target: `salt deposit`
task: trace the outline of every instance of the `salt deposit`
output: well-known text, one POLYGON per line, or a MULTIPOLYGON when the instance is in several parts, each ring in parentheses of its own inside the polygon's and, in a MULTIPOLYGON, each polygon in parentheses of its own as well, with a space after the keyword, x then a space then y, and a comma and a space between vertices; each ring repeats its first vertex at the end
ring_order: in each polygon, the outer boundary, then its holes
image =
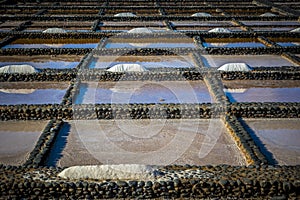
POLYGON ((114 16, 121 17, 136 17, 136 15, 132 13, 128 12, 123 12, 125 13, 119 13, 114 15, 114 16))
POLYGON ((171 32, 170 30, 162 28, 134 28, 126 32, 129 33, 156 33, 167 32, 171 32))
POLYGON ((241 88, 233 89, 225 88, 222 90, 226 93, 243 93, 247 91, 247 89, 245 88, 241 88))
POLYGON ((218 68, 218 70, 223 71, 251 71, 251 67, 249 66, 245 63, 228 63, 226 64, 225 64, 218 68))
POLYGON ((289 32, 300 32, 300 27, 295 29, 294 29, 289 32))
POLYGON ((39 70, 30 65, 5 65, 7 66, 0 67, 0 73, 34 73, 39 72, 39 70))
POLYGON ((211 14, 203 12, 197 12, 199 13, 195 13, 190 16, 193 16, 200 17, 198 16, 203 17, 208 17, 213 16, 211 14))
POLYGON ((152 166, 147 165, 129 164, 121 164, 119 165, 101 165, 79 166, 73 166, 63 170, 62 172, 58 174, 59 177, 67 179, 84 179, 88 178, 100 180, 105 180, 109 179, 118 180, 150 180, 154 178, 154 174, 156 170, 156 168, 152 166))
POLYGON ((149 71, 141 65, 139 64, 117 64, 113 66, 106 71, 115 72, 138 72, 149 71))
POLYGON ((277 16, 278 15, 268 12, 260 15, 261 16, 265 16, 269 17, 273 16, 277 16))
POLYGON ((215 28, 210 30, 207 32, 211 32, 224 33, 228 33, 232 32, 228 29, 224 28, 215 28))
POLYGON ((134 28, 130 30, 129 29, 128 33, 153 33, 154 31, 152 29, 148 28, 134 28))
POLYGON ((0 89, 0 92, 7 93, 12 94, 10 93, 17 94, 30 94, 36 91, 36 89, 0 89))
POLYGON ((67 31, 61 28, 49 28, 45 30, 44 29, 43 33, 67 33, 67 31))

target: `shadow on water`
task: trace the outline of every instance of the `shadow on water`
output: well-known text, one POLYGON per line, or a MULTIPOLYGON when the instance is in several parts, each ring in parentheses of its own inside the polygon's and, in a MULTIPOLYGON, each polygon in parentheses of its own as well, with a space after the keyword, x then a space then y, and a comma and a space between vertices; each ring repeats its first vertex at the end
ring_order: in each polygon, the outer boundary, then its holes
POLYGON ((233 97, 232 93, 228 92, 224 92, 228 100, 232 103, 233 103, 237 102, 235 98, 233 97))
POLYGON ((84 100, 84 97, 85 95, 88 91, 88 84, 86 83, 81 83, 79 87, 80 87, 79 92, 76 96, 75 94, 75 104, 83 104, 84 100))
POLYGON ((70 125, 69 123, 64 123, 63 126, 59 132, 54 143, 49 155, 46 161, 46 166, 53 166, 53 167, 57 166, 57 162, 62 158, 62 153, 67 143, 67 139, 69 135, 71 126, 70 125))
POLYGON ((253 139, 255 143, 259 148, 263 155, 267 158, 268 164, 273 165, 278 165, 278 161, 275 159, 273 154, 267 149, 263 143, 255 133, 253 129, 251 129, 245 121, 240 118, 238 119, 242 125, 250 135, 252 139, 253 139))

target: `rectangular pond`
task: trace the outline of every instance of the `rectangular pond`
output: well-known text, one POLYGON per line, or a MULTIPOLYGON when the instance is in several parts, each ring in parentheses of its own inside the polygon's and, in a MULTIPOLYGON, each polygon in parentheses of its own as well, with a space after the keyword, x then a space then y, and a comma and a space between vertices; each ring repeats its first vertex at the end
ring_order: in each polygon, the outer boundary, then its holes
POLYGON ((76 165, 126 164, 166 165, 170 164, 213 165, 221 164, 240 165, 245 165, 245 160, 232 139, 226 131, 222 122, 218 119, 180 119, 176 120, 166 119, 146 119, 144 120, 94 120, 66 121, 58 135, 46 163, 49 166, 55 166, 66 167, 76 165))
POLYGON ((159 15, 159 10, 157 9, 147 7, 149 8, 147 8, 133 9, 132 10, 130 6, 127 8, 117 8, 117 7, 114 9, 105 9, 105 15, 108 16, 113 16, 120 13, 132 13, 136 15, 137 16, 144 16, 155 15, 155 16, 159 15))
POLYGON ((152 37, 154 38, 133 39, 117 38, 109 39, 106 45, 105 44, 105 48, 130 48, 128 49, 135 48, 196 48, 195 44, 191 38, 156 38, 152 37))
POLYGON ((233 25, 230 21, 171 21, 171 24, 177 27, 186 26, 198 27, 213 27, 211 28, 218 27, 229 27, 233 25))
POLYGON ((229 38, 219 39, 211 38, 213 39, 208 38, 207 37, 203 43, 202 42, 203 47, 214 47, 225 48, 229 48, 248 47, 254 48, 259 47, 265 47, 265 45, 261 43, 257 40, 248 38, 229 38))
POLYGON ((265 54, 267 55, 201 55, 201 58, 203 63, 205 67, 219 67, 227 63, 245 63, 252 67, 258 67, 262 66, 267 67, 291 66, 295 66, 295 64, 282 57, 279 55, 269 55, 265 54))
POLYGON ((120 104, 137 103, 205 103, 212 102, 210 95, 206 86, 203 81, 164 81, 160 82, 150 81, 121 81, 117 82, 86 82, 81 84, 79 92, 75 101, 76 104, 87 104, 116 103, 120 104))
MULTIPOLYGON (((225 27, 220 27, 200 26, 192 27, 194 26, 179 26, 174 28, 176 29, 176 30, 181 32, 190 31, 200 31, 207 32, 213 29, 214 28, 223 28, 225 27)), ((232 32, 243 31, 245 30, 243 30, 239 27, 231 26, 233 27, 227 27, 225 28, 231 31, 232 32)))
POLYGON ((101 40, 97 39, 18 39, 9 44, 1 48, 3 49, 14 48, 27 48, 25 49, 32 48, 93 48, 97 47, 98 43, 101 40))
POLYGON ((267 38, 281 46, 286 47, 295 47, 300 46, 300 38, 295 37, 295 38, 282 37, 280 38, 267 38))
POLYGON ((0 82, 0 105, 7 105, 30 104, 60 104, 65 94, 68 87, 69 87, 69 83, 63 82, 56 83, 50 82, 30 82, 32 83, 24 82, 0 82))
POLYGON ((276 164, 285 165, 300 165, 300 119, 297 118, 295 119, 280 118, 276 119, 245 119, 244 120, 248 127, 249 132, 258 145, 263 149, 263 153, 276 164))
POLYGON ((0 163, 7 165, 20 165, 24 164, 30 153, 34 149, 35 145, 47 123, 47 121, 0 121, 0 163))
POLYGON ((68 69, 75 68, 80 62, 83 56, 73 55, 59 55, 55 56, 45 55, 38 55, 36 56, 0 56, 0 67, 7 65, 20 65, 27 64, 39 69, 51 68, 52 69, 68 69))
POLYGON ((234 26, 234 24, 229 21, 172 21, 171 23, 175 28, 178 31, 208 31, 214 28, 225 28, 230 30, 231 31, 242 31, 242 29, 240 27, 234 26))
POLYGON ((240 21, 244 24, 248 26, 300 26, 300 22, 296 21, 240 21))
POLYGON ((136 28, 141 28, 145 27, 153 29, 161 29, 165 28, 165 25, 160 21, 133 21, 129 22, 123 21, 104 21, 99 23, 98 29, 100 29, 96 31, 121 31, 126 32, 129 30, 136 28))
POLYGON ((296 28, 294 27, 252 27, 250 28, 254 31, 260 32, 265 31, 290 31, 296 28))
POLYGON ((147 69, 156 68, 191 68, 196 66, 192 60, 191 56, 94 56, 89 66, 89 68, 94 68, 105 69, 114 65, 119 64, 139 64, 143 66, 147 69))
POLYGON ((300 102, 300 81, 280 80, 281 81, 267 80, 259 80, 261 81, 253 80, 249 80, 245 81, 223 81, 224 87, 225 87, 224 91, 230 102, 300 102))
POLYGON ((45 30, 49 28, 61 28, 67 31, 68 32, 72 31, 83 32, 91 31, 91 27, 93 26, 93 23, 88 21, 82 21, 79 23, 76 21, 71 21, 67 20, 69 21, 32 21, 31 25, 27 27, 24 31, 27 32, 40 32, 45 30))

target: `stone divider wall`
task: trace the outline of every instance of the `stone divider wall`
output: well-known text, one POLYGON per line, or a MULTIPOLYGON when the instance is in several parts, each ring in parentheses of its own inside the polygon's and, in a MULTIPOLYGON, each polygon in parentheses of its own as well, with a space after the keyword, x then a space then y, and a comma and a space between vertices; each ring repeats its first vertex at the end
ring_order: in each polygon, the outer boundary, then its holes
POLYGON ((232 137, 238 147, 241 151, 245 157, 247 163, 251 165, 255 165, 266 164, 268 163, 267 159, 261 152, 259 148, 249 134, 235 116, 231 116, 227 115, 226 116, 222 118, 226 128, 227 128, 228 132, 232 137))
POLYGON ((178 33, 172 32, 168 33, 164 33, 142 34, 144 33, 137 34, 133 34, 121 32, 122 33, 116 32, 79 32, 57 33, 53 33, 31 32, 19 32, 21 31, 1 32, 0 37, 13 36, 16 38, 29 38, 34 39, 32 38, 49 39, 90 39, 100 39, 103 37, 110 37, 115 36, 113 37, 131 38, 129 39, 136 38, 145 38, 149 37, 153 38, 162 37, 162 36, 175 38, 184 35, 192 38, 198 36, 205 38, 255 38, 259 36, 277 38, 275 37, 292 38, 299 38, 300 34, 299 32, 272 32, 268 31, 252 32, 247 32, 243 31, 239 32, 223 33, 215 33, 199 31, 194 31, 186 31, 183 33, 178 33))
POLYGON ((58 134, 63 123, 64 122, 60 121, 51 120, 44 129, 35 146, 33 150, 30 154, 23 166, 28 167, 37 167, 42 165, 47 158, 48 155, 51 149, 56 137, 58 134))
POLYGON ((212 104, 208 103, 198 104, 104 104, 70 105, 70 101, 67 101, 66 105, 64 106, 58 104, 26 105, 0 105, 0 120, 4 121, 9 120, 28 120, 73 119, 73 112, 76 112, 76 117, 83 119, 110 119, 114 117, 125 119, 127 118, 136 119, 155 117, 160 118, 160 117, 173 119, 184 118, 209 118, 213 115, 215 117, 227 112, 237 117, 254 118, 300 118, 300 103, 279 103, 275 102, 271 103, 232 103, 229 105, 223 103, 219 104, 218 103, 212 104), (88 113, 92 113, 89 117, 88 113))
POLYGON ((157 70, 153 70, 146 72, 133 72, 129 73, 119 72, 110 72, 102 70, 96 69, 92 69, 79 73, 78 76, 82 81, 144 81, 148 80, 159 81, 188 81, 203 80, 203 78, 200 71, 196 70, 190 70, 183 68, 179 68, 176 70, 177 69, 168 70, 161 72, 155 71, 157 70))
MULTIPOLYGON (((221 75, 223 80, 300 80, 300 71, 296 70, 295 71, 289 70, 284 70, 284 68, 282 68, 283 70, 272 68, 276 70, 273 70, 270 68, 263 71, 263 69, 260 69, 261 67, 258 68, 253 68, 256 70, 249 72, 221 72, 221 75)), ((296 68, 291 67, 291 69, 295 69, 296 68)))
POLYGON ((206 47, 204 48, 207 53, 213 55, 247 55, 245 54, 254 55, 269 54, 280 55, 285 52, 287 51, 291 53, 297 54, 300 53, 300 51, 298 47, 294 47, 293 46, 289 47, 271 47, 273 48, 267 47, 238 47, 234 48, 228 47, 206 47))
MULTIPOLYGON (((101 21, 117 21, 115 20, 122 21, 155 21, 159 20, 160 21, 166 20, 173 21, 171 20, 180 21, 191 21, 189 20, 195 21, 199 20, 206 21, 218 21, 222 20, 229 21, 233 19, 239 20, 270 21, 292 20, 297 21, 299 17, 295 16, 269 16, 271 17, 263 16, 265 17, 257 16, 238 16, 240 15, 232 16, 217 16, 203 17, 187 16, 165 15, 153 15, 147 16, 125 17, 119 17, 104 15, 98 16, 100 15, 83 15, 85 16, 80 15, 58 16, 31 15, 26 15, 22 16, 1 16, 2 20, 25 21, 29 20, 40 21, 47 21, 56 20, 61 21, 65 20, 84 21, 93 21, 98 19, 101 21)), ((213 6, 212 9, 216 9, 213 6)), ((140 9, 139 7, 135 9, 140 9)))
POLYGON ((74 79, 76 77, 77 73, 77 69, 62 69, 58 70, 52 69, 44 69, 37 73, 26 74, 24 73, 11 73, 13 74, 7 73, 1 73, 0 76, 0 82, 15 82, 19 81, 24 82, 45 81, 54 81, 58 82, 62 81, 70 81, 74 79))
POLYGON ((1 40, 0 43, 0 48, 4 46, 9 44, 10 43, 15 40, 15 37, 13 36, 7 36, 1 40))
MULTIPOLYGON (((0 82, 14 82, 19 81, 23 82, 44 81, 71 81, 79 77, 83 81, 129 81, 138 80, 143 81, 143 80, 166 81, 188 81, 203 80, 203 73, 207 73, 209 71, 213 71, 216 69, 204 68, 189 69, 187 68, 177 68, 165 69, 161 68, 157 69, 152 69, 147 72, 134 72, 130 73, 116 72, 109 72, 104 69, 87 69, 90 61, 89 59, 83 59, 77 67, 73 69, 42 69, 39 73, 27 74, 18 73, 10 74, 6 73, 0 74, 0 82)), ((221 72, 221 76, 223 80, 300 80, 300 68, 291 66, 281 67, 254 67, 254 70, 249 72, 221 72)), ((88 57, 92 57, 89 54, 88 57)))
POLYGON ((229 112, 233 115, 237 117, 254 118, 300 118, 300 104, 299 102, 291 103, 280 103, 276 102, 260 103, 255 102, 253 103, 231 103, 228 108, 229 112))
POLYGON ((154 198, 202 198, 240 198, 245 199, 249 198, 276 199, 295 199, 299 196, 300 186, 297 180, 299 176, 299 166, 280 166, 276 167, 264 165, 246 166, 239 167, 223 165, 217 166, 170 166, 164 167, 169 171, 190 169, 202 171, 202 174, 213 174, 213 177, 209 176, 205 178, 180 180, 179 179, 163 181, 165 180, 124 180, 114 181, 110 180, 99 182, 91 180, 53 180, 53 177, 62 170, 55 168, 30 168, 26 169, 18 167, 0 165, 0 173, 4 175, 0 180, 0 192, 4 198, 25 198, 36 199, 40 198, 45 199, 53 198, 66 199, 97 199, 120 198, 141 198, 145 199, 154 198), (34 171, 38 171, 42 174, 44 174, 44 178, 29 179, 24 177, 31 174, 29 170, 34 171), (52 181, 44 181, 51 178, 48 174, 52 175, 52 181), (14 179, 8 178, 14 175, 14 179), (257 178, 257 174, 262 175, 257 178))
POLYGON ((8 56, 15 55, 15 56, 20 55, 26 55, 30 56, 35 55, 63 55, 61 54, 67 55, 71 54, 72 55, 84 55, 92 51, 94 49, 90 48, 67 48, 69 49, 63 48, 30 48, 26 49, 22 48, 11 48, 9 49, 0 49, 0 55, 8 56))

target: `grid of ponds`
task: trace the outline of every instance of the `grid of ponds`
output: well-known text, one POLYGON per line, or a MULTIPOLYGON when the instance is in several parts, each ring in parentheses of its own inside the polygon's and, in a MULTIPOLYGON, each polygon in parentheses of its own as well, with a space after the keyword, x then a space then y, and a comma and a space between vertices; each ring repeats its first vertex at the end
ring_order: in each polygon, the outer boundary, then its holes
MULTIPOLYGON (((70 1, 56 2, 55 7, 51 8, 52 1, 43 1, 12 5, 1 5, 2 13, 0 24, 1 43, 0 56, 0 67, 11 65, 31 65, 47 76, 54 74, 75 73, 70 82, 47 81, 41 82, 27 80, 23 81, 10 80, 0 82, 0 105, 21 105, 60 104, 67 107, 62 98, 71 94, 69 87, 81 77, 80 67, 88 73, 102 73, 115 74, 106 70, 118 64, 139 64, 147 70, 155 69, 158 77, 160 69, 168 74, 185 72, 206 70, 217 73, 217 68, 227 63, 245 63, 254 68, 266 67, 272 70, 284 66, 297 68, 299 64, 299 43, 299 32, 290 32, 300 27, 299 21, 287 11, 277 12, 267 6, 262 6, 252 2, 237 1, 230 6, 223 2, 214 1, 202 2, 187 1, 183 3, 179 1, 139 1, 140 6, 136 6, 136 2, 126 2, 121 6, 119 1, 75 2, 70 1), (136 28, 146 28, 157 31, 149 33, 153 37, 140 37, 127 31, 136 28), (60 28, 63 32, 42 33, 49 28, 60 28), (226 33, 215 31, 210 35, 209 31, 216 28, 228 29, 226 33), (237 53, 222 53, 220 49, 234 49, 237 53), (173 49, 164 55, 160 55, 163 49, 173 49), (245 49, 251 49, 252 53, 238 53, 245 49), (170 33, 178 34, 182 37, 168 37, 170 33), (211 54, 210 49, 218 50, 211 54), (200 16, 191 16, 200 12, 200 16), (115 32, 123 32, 122 36, 115 32), (287 57, 284 52, 292 56, 287 57), (122 54, 119 50, 127 52, 122 54), (281 51, 275 50, 282 47, 281 51), (81 51, 75 49, 86 49, 81 51)), ((80 121, 65 121, 60 131, 46 163, 50 166, 66 166, 88 164, 105 164, 136 163, 137 159, 143 164, 160 164, 159 160, 145 160, 150 151, 161 148, 175 137, 168 129, 176 129, 183 143, 187 138, 193 124, 200 124, 199 130, 192 130, 196 138, 191 146, 182 152, 182 156, 172 160, 168 164, 194 164, 198 165, 215 164, 248 165, 222 121, 217 116, 216 123, 203 119, 167 120, 166 127, 158 128, 161 119, 156 119, 153 126, 146 119, 131 127, 134 133, 143 128, 157 130, 158 135, 143 140, 144 135, 134 135, 140 139, 132 143, 133 138, 125 138, 124 130, 112 128, 117 124, 132 124, 135 120, 121 121, 114 120, 80 121), (130 153, 129 158, 120 156, 110 160, 111 154, 97 149, 91 149, 99 152, 99 158, 91 157, 79 140, 84 135, 90 149, 95 144, 90 138, 98 134, 99 146, 112 143, 127 152, 142 152, 144 157, 139 158, 130 153), (217 145, 207 157, 200 158, 196 153, 203 142, 210 123, 222 127, 217 145), (96 125, 101 126, 101 135, 96 125), (183 126, 177 127, 180 122, 183 126)), ((72 103, 76 106, 92 105, 133 104, 149 106, 162 105, 204 105, 221 103, 208 80, 183 80, 125 81, 100 80, 98 76, 95 81, 83 80, 76 86, 77 91, 72 103)), ((264 119, 266 124, 258 119, 243 119, 253 131, 249 131, 258 146, 266 143, 266 151, 273 153, 278 164, 299 165, 299 144, 295 140, 300 134, 299 119, 279 119, 264 119), (282 158, 281 148, 289 155, 290 159, 282 158), (285 125, 285 120, 292 124, 291 130, 285 131, 290 127, 285 125), (277 128, 265 128, 273 125, 277 124, 277 128), (279 134, 272 139, 272 134, 279 134), (291 139, 284 139, 287 134, 291 139)), ((299 103, 300 83, 296 80, 290 82, 265 80, 258 81, 244 80, 223 80, 223 95, 228 104, 248 102, 257 103, 273 102, 278 103, 299 103)), ((1 122, 0 137, 5 138, 8 131, 17 135, 15 139, 0 140, 4 145, 14 144, 20 136, 18 132, 40 133, 41 130, 26 130, 26 122, 1 122), (17 127, 7 131, 6 126, 17 127)), ((5 156, 11 153, 18 153, 13 149, 0 147, 0 163, 6 164, 5 156)), ((142 76, 144 72, 123 72, 130 75, 142 76)), ((37 139, 31 135, 27 138, 30 144, 37 139)), ((169 155, 158 153, 160 159, 169 155)), ((25 149, 21 152, 27 154, 31 150, 25 149)), ((115 149, 114 154, 122 153, 115 149)), ((285 3, 275 3, 279 6, 285 3)), ((45 125, 46 122, 36 122, 45 125)), ((17 160, 16 165, 22 163, 17 160)))

